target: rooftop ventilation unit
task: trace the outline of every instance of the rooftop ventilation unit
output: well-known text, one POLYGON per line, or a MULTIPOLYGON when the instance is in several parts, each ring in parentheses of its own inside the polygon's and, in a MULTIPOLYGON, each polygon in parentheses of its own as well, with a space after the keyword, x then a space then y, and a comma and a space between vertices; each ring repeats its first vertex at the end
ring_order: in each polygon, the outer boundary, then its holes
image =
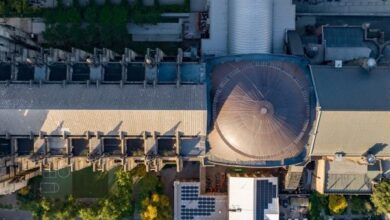
POLYGON ((373 58, 367 58, 369 59, 364 59, 361 64, 362 68, 366 70, 368 72, 369 72, 377 66, 377 63, 375 59, 373 58))
POLYGON ((343 66, 343 61, 341 60, 335 60, 335 68, 342 68, 343 66))
POLYGON ((230 211, 228 212, 242 212, 242 209, 240 208, 233 208, 228 210, 230 211))
POLYGON ((366 159, 368 163, 368 164, 372 165, 376 163, 376 159, 375 155, 371 154, 368 154, 366 158, 366 159))
POLYGON ((342 161, 344 156, 344 153, 340 152, 337 152, 335 155, 335 161, 342 161))
POLYGON ((305 48, 306 55, 310 58, 313 58, 317 56, 319 52, 319 48, 318 45, 314 44, 308 44, 305 48))

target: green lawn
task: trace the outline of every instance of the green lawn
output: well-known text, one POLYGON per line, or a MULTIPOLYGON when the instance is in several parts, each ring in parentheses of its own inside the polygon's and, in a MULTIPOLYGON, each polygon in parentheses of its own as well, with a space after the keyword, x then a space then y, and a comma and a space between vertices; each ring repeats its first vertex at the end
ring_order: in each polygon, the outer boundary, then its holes
POLYGON ((68 195, 72 195, 76 198, 98 198, 105 197, 108 193, 110 189, 113 185, 115 181, 115 173, 116 169, 106 172, 93 172, 92 167, 89 167, 79 171, 70 172, 70 168, 65 168, 58 171, 44 171, 43 176, 41 183, 41 190, 42 194, 46 197, 57 198, 63 198, 68 195))
POLYGON ((62 198, 72 193, 72 176, 70 173, 70 168, 66 168, 56 171, 43 171, 41 183, 40 185, 42 194, 47 197, 56 198, 62 198))
POLYGON ((96 197, 98 198, 106 196, 108 194, 109 190, 112 185, 113 181, 110 180, 114 178, 115 169, 108 172, 93 172, 92 167, 89 167, 82 170, 73 173, 73 193, 74 197, 79 198, 92 198, 96 197))

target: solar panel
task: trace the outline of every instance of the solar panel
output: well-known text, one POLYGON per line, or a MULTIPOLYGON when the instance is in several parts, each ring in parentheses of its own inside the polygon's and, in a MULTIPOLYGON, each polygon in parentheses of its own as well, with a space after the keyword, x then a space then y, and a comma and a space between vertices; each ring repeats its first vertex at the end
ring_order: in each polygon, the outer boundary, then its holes
POLYGON ((181 189, 181 201, 184 201, 181 206, 180 212, 181 219, 186 220, 192 220, 196 218, 196 217, 211 216, 211 212, 215 212, 215 198, 211 198, 206 196, 203 196, 199 195, 199 187, 197 186, 182 186, 181 189), (193 202, 197 203, 197 208, 187 208, 186 203, 188 203, 189 202, 193 202))
POLYGON ((271 205, 273 197, 274 198, 276 198, 276 185, 275 185, 267 180, 260 180, 256 181, 256 220, 264 220, 265 212, 266 208, 267 210, 270 203, 271 205))

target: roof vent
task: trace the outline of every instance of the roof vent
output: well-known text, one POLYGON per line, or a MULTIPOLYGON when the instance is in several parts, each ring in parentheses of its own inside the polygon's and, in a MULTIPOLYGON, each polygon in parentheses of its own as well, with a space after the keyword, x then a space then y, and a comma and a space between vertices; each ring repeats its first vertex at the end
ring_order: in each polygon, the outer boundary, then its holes
POLYGON ((367 72, 369 72, 377 66, 377 63, 375 59, 373 58, 367 58, 369 59, 364 59, 361 65, 363 69, 364 68, 367 72))
POLYGON ((342 68, 343 66, 343 61, 341 60, 335 60, 335 66, 333 67, 338 68, 342 68))
POLYGON ((317 56, 319 52, 319 48, 318 45, 314 44, 308 44, 305 48, 306 55, 310 58, 313 58, 317 56))
POLYGON ((335 155, 335 161, 342 161, 344 156, 344 153, 340 152, 337 152, 335 155))
POLYGON ((368 163, 368 164, 372 165, 376 163, 376 159, 375 155, 371 154, 368 154, 366 158, 368 163))
POLYGON ((242 212, 242 209, 240 208, 233 208, 229 209, 229 212, 242 212))

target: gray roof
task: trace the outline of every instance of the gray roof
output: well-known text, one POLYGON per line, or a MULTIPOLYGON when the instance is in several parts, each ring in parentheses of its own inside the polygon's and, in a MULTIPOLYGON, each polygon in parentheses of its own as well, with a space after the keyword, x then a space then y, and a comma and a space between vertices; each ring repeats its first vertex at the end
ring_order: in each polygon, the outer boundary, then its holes
POLYGON ((132 35, 132 41, 165 41, 169 42, 176 41, 182 41, 182 22, 177 23, 165 23, 149 24, 139 25, 131 23, 128 24, 127 27, 128 32, 132 35))
POLYGON ((205 85, 183 85, 177 89, 175 85, 158 85, 154 88, 149 87, 145 88, 141 85, 124 85, 121 89, 120 85, 100 85, 99 87, 74 84, 64 86, 56 84, 46 84, 39 87, 35 85, 31 87, 20 84, 13 84, 0 86, 0 133, 21 134, 37 133, 41 131, 54 135, 61 135, 64 131, 78 135, 83 134, 87 131, 98 131, 104 134, 117 135, 121 131, 136 135, 140 134, 144 131, 157 132, 168 135, 173 135, 176 131, 180 131, 187 135, 205 135, 207 127, 207 98, 205 85))
POLYGON ((329 47, 359 47, 363 46, 363 44, 365 36, 365 30, 361 27, 354 27, 334 26, 324 26, 323 29, 323 37, 325 41, 326 39, 326 46, 329 47))
POLYGON ((327 193, 370 193, 372 189, 372 181, 378 177, 381 173, 380 167, 378 163, 374 165, 364 165, 356 163, 351 161, 344 160, 342 161, 326 161, 326 169, 325 186, 324 191, 327 193))
POLYGON ((343 68, 337 69, 331 66, 312 66, 313 79, 315 84, 320 106, 322 110, 345 111, 351 110, 354 111, 390 111, 390 67, 377 67, 368 73, 362 68, 358 66, 344 66, 343 68))
POLYGON ((0 85, 0 109, 86 109, 90 110, 94 109, 99 110, 201 110, 206 109, 205 94, 205 85, 183 85, 178 88, 174 85, 157 85, 154 89, 151 85, 146 87, 137 84, 131 85, 125 85, 121 88, 120 84, 106 84, 97 86, 93 85, 88 86, 80 84, 70 84, 63 86, 59 84, 45 84, 40 87, 37 85, 29 86, 25 84, 11 84, 7 86, 5 85, 0 85))
POLYGON ((304 56, 305 55, 303 47, 302 40, 299 34, 294 30, 295 31, 292 30, 288 31, 287 32, 288 42, 288 46, 290 51, 292 55, 300 56, 304 56))
POLYGON ((363 58, 369 58, 371 53, 372 52, 370 48, 366 47, 326 47, 325 50, 325 60, 341 60, 346 61, 363 58))
MULTIPOLYGON (((339 16, 348 15, 353 15, 363 17, 363 15, 371 16, 373 15, 377 16, 384 15, 388 15, 390 11, 390 2, 381 0, 354 0, 332 1, 326 1, 324 0, 320 1, 316 1, 294 1, 296 5, 298 14, 305 13, 312 15, 326 15, 330 16, 335 15, 339 16), (319 4, 313 4, 313 2, 317 2, 319 4)), ((338 16, 336 19, 341 20, 338 16)), ((364 17, 366 19, 368 17, 364 17)))
POLYGON ((359 26, 323 26, 323 45, 325 45, 325 60, 351 60, 363 58, 374 57, 378 57, 378 45, 372 41, 366 39, 366 30, 359 26))
POLYGON ((368 151, 378 156, 390 156, 390 119, 390 79, 389 68, 383 67, 378 67, 369 73, 365 72, 361 67, 344 67, 340 69, 336 69, 328 66, 313 66, 312 69, 320 110, 317 115, 318 124, 312 152, 312 155, 333 155, 337 152, 343 152, 350 156, 360 156, 368 152, 368 151))

